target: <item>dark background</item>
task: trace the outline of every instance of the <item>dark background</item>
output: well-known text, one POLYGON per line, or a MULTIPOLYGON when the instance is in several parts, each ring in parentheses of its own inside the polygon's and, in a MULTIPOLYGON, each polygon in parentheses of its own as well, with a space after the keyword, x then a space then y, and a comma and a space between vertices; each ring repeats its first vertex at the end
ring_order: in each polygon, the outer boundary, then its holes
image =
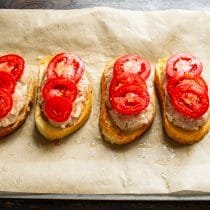
MULTIPOLYGON (((101 201, 79 200, 46 200, 48 199, 40 200, 36 199, 10 198, 0 198, 0 209, 6 209, 4 208, 13 209, 52 209, 50 210, 58 209, 62 210, 67 209, 73 209, 77 210, 86 209, 94 210, 99 209, 101 210, 106 209, 113 210, 119 209, 121 210, 130 209, 134 210, 137 209, 152 210, 150 209, 163 210, 167 210, 171 209, 176 210, 182 210, 186 209, 195 210, 199 210, 210 209, 210 202, 206 201, 137 201, 101 201)), ((94 1, 86 0, 0 0, 0 8, 5 9, 74 9, 91 7, 102 6, 118 8, 122 9, 141 10, 154 10, 177 9, 202 10, 210 10, 210 0, 167 0, 106 0, 92 0, 94 1)))
POLYGON ((83 8, 100 6, 104 6, 124 9, 141 10, 155 10, 176 8, 183 9, 200 9, 198 10, 206 9, 210 9, 210 0, 91 0, 36 0, 0 0, 0 8, 4 8, 25 9, 37 9, 41 8, 52 9, 68 9, 83 8))

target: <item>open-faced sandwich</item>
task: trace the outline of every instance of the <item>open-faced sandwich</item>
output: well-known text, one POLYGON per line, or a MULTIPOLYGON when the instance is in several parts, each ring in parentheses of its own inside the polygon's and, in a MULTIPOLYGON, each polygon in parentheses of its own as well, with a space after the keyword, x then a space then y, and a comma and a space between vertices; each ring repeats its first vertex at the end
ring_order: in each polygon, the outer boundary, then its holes
POLYGON ((0 137, 3 137, 13 132, 25 121, 27 114, 30 110, 30 104, 33 98, 33 92, 34 88, 33 77, 31 73, 29 68, 25 65, 25 61, 21 56, 13 54, 9 54, 0 57, 0 137))
POLYGON ((153 83, 153 75, 151 71, 151 67, 149 63, 138 55, 131 54, 122 56, 111 62, 107 65, 102 76, 101 83, 101 106, 99 124, 100 130, 102 135, 106 141, 119 145, 131 142, 141 136, 149 127, 153 121, 155 113, 155 99, 153 83))
POLYGON ((84 62, 77 56, 72 53, 61 53, 53 57, 49 56, 41 62, 39 74, 39 84, 37 97, 37 101, 35 111, 35 122, 37 127, 40 132, 46 139, 51 140, 55 140, 60 139, 72 133, 77 130, 86 122, 89 117, 91 111, 92 99, 92 88, 89 79, 88 79, 84 62))
POLYGON ((208 131, 210 127, 209 112, 209 101, 208 88, 206 83, 204 79, 201 75, 202 69, 203 71, 203 66, 200 60, 194 56, 184 53, 174 55, 167 59, 160 59, 156 67, 155 81, 160 100, 161 105, 162 109, 162 119, 164 128, 169 137, 180 143, 187 144, 191 144, 196 142, 202 139, 208 131))

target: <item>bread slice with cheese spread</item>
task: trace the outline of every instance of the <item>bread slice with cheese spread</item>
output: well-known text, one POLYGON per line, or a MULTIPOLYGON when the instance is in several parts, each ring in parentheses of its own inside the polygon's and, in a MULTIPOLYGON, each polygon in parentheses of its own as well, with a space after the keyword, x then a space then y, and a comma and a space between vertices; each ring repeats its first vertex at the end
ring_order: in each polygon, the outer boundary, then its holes
POLYGON ((138 128, 134 130, 124 130, 117 126, 110 114, 106 103, 107 97, 107 90, 108 86, 106 74, 111 70, 114 63, 116 59, 106 65, 106 66, 101 79, 101 103, 99 121, 99 125, 101 134, 105 141, 109 142, 113 144, 121 145, 129 143, 135 140, 144 134, 152 124, 155 114, 156 110, 155 109, 155 98, 154 91, 152 95, 153 106, 152 113, 150 113, 152 117, 150 118, 148 122, 141 127, 138 128))
POLYGON ((192 144, 201 140, 208 132, 210 128, 210 119, 208 119, 207 123, 206 123, 197 130, 187 130, 177 126, 168 120, 166 113, 166 100, 167 100, 165 96, 164 83, 165 68, 167 60, 168 59, 162 58, 164 59, 159 59, 159 61, 157 65, 156 64, 155 79, 156 88, 158 93, 162 114, 162 121, 164 129, 168 136, 174 140, 182 144, 192 144))
MULTIPOLYGON (((76 121, 72 124, 67 125, 65 128, 55 126, 50 123, 43 114, 41 109, 40 102, 41 104, 40 98, 41 94, 41 90, 43 83, 44 76, 46 72, 46 68, 49 62, 52 58, 52 56, 48 56, 48 57, 41 61, 40 65, 38 81, 37 96, 35 110, 35 120, 36 126, 39 131, 46 139, 51 141, 60 139, 71 134, 76 131, 83 126, 83 125, 88 119, 91 112, 92 102, 92 87, 90 83, 89 78, 88 80, 89 84, 88 85, 86 97, 86 101, 84 102, 82 110, 80 115, 76 121)), ((85 72, 83 76, 87 77, 87 73, 85 72)))

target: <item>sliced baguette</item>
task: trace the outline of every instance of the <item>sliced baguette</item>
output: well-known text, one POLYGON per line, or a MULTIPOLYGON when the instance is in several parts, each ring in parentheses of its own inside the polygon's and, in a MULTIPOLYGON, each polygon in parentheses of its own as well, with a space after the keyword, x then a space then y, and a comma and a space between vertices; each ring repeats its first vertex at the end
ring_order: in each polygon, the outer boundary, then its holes
POLYGON ((49 56, 41 62, 38 79, 38 82, 39 86, 37 90, 37 97, 35 109, 35 122, 36 126, 39 131, 46 139, 51 141, 60 139, 71 134, 77 130, 82 127, 82 126, 88 119, 91 111, 92 103, 92 88, 90 84, 89 82, 89 85, 87 95, 87 99, 85 103, 84 104, 83 110, 80 116, 77 121, 73 124, 68 126, 65 128, 56 127, 51 124, 44 118, 43 117, 43 113, 42 115, 39 101, 40 103, 40 98, 39 98, 42 85, 42 81, 44 76, 46 67, 52 57, 50 56, 49 56))
POLYGON ((176 126, 168 120, 167 115, 166 117, 165 98, 165 92, 163 88, 163 76, 165 73, 165 68, 167 60, 168 59, 162 58, 164 59, 159 59, 159 61, 156 67, 155 76, 155 81, 156 87, 158 94, 162 112, 162 121, 164 129, 168 136, 172 139, 182 144, 192 144, 201 140, 208 132, 210 128, 210 119, 208 119, 207 123, 201 127, 200 128, 199 130, 192 131, 186 130, 176 126))
MULTIPOLYGON (((106 100, 107 84, 105 74, 106 70, 107 72, 116 60, 112 61, 106 65, 101 81, 101 103, 99 121, 99 125, 101 134, 105 141, 110 142, 110 143, 120 145, 129 143, 135 140, 141 136, 151 125, 153 121, 155 114, 155 105, 154 107, 154 111, 152 114, 153 116, 151 120, 147 124, 140 128, 136 130, 132 131, 125 131, 119 128, 112 119, 108 111, 106 104, 106 100)), ((155 101, 155 94, 154 97, 154 103, 155 101)))
POLYGON ((4 127, 0 128, 0 138, 2 138, 12 133, 18 129, 25 121, 28 113, 29 113, 33 100, 34 92, 34 79, 31 73, 28 83, 28 90, 27 99, 25 105, 18 116, 17 120, 12 124, 6 127, 4 127))

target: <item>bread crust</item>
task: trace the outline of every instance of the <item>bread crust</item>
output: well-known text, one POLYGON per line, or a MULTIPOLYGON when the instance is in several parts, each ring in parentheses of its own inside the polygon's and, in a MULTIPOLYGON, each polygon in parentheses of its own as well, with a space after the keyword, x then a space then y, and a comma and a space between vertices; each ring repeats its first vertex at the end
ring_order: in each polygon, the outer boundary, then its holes
POLYGON ((207 123, 201 127, 200 128, 199 130, 195 130, 191 131, 183 129, 174 125, 174 124, 169 121, 166 115, 165 101, 165 95, 163 87, 163 79, 161 75, 165 73, 164 70, 165 72, 164 64, 166 64, 167 59, 160 59, 157 66, 156 65, 155 78, 155 83, 161 107, 162 115, 162 119, 163 127, 168 136, 172 139, 182 144, 192 144, 197 142, 201 140, 208 132, 210 128, 210 119, 208 119, 207 123))
POLYGON ((26 103, 24 107, 21 111, 16 121, 12 124, 6 127, 4 127, 0 128, 0 138, 2 138, 14 132, 15 131, 25 122, 27 115, 29 112, 31 108, 33 100, 34 92, 34 79, 32 75, 31 73, 30 80, 28 83, 28 92, 27 99, 26 103))
MULTIPOLYGON (((42 70, 46 68, 41 68, 41 66, 40 67, 39 76, 38 80, 39 86, 37 89, 37 98, 35 108, 35 123, 38 130, 47 140, 51 141, 61 139, 71 134, 81 128, 88 119, 91 112, 92 104, 92 87, 89 83, 89 85, 87 93, 87 99, 84 104, 83 110, 79 118, 75 122, 74 124, 70 125, 65 128, 56 127, 51 124, 44 118, 43 117, 43 113, 42 115, 39 101, 40 103, 40 97, 39 99, 42 82, 43 77, 45 72, 42 70)), ((51 56, 48 57, 42 61, 41 65, 44 65, 46 66, 51 58, 51 56)))
MULTIPOLYGON (((108 111, 106 104, 106 93, 107 85, 105 76, 105 72, 108 71, 113 64, 115 60, 112 61, 106 65, 101 81, 101 103, 99 121, 99 126, 101 134, 105 141, 106 141, 113 144, 121 145, 129 143, 135 140, 144 134, 145 132, 151 125, 153 121, 155 114, 156 110, 155 109, 155 105, 156 103, 154 103, 154 108, 153 116, 149 122, 145 125, 144 126, 133 131, 125 131, 119 128, 112 119, 108 111)), ((155 102, 155 95, 154 97, 154 102, 155 102)))

